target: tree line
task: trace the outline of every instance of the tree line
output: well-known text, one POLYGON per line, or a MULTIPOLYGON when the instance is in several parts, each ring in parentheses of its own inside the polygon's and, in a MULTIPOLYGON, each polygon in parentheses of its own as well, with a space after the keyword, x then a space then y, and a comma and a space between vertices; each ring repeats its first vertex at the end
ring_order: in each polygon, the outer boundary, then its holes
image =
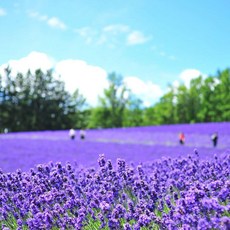
POLYGON ((10 131, 55 130, 74 128, 76 129, 141 126, 184 123, 211 122, 230 121, 230 68, 223 71, 218 71, 215 76, 209 76, 205 78, 201 76, 191 80, 188 88, 182 83, 177 87, 169 86, 168 92, 162 96, 157 103, 149 107, 144 107, 143 102, 132 93, 127 87, 123 81, 123 77, 115 72, 108 74, 109 87, 104 90, 103 96, 98 98, 98 107, 93 107, 87 106, 87 102, 83 95, 81 95, 78 89, 72 94, 66 91, 64 82, 60 80, 60 77, 55 77, 51 69, 44 73, 40 68, 33 73, 29 71, 25 74, 19 73, 13 76, 10 68, 6 67, 4 76, 0 76, 0 132, 6 128, 10 131))

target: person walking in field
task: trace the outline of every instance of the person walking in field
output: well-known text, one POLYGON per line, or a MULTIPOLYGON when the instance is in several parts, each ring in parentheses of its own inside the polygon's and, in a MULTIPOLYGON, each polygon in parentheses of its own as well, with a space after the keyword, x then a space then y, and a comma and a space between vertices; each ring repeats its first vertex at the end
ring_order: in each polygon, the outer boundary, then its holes
POLYGON ((75 138, 75 131, 72 127, 69 131, 69 135, 72 140, 76 139, 75 138))
POLYGON ((185 142, 185 136, 183 132, 182 131, 179 135, 179 142, 182 146, 185 142))
POLYGON ((85 130, 81 129, 80 132, 80 139, 84 140, 85 138, 85 130))
POLYGON ((217 145, 218 140, 218 136, 217 132, 216 132, 212 134, 211 137, 213 144, 214 147, 218 146, 217 145))

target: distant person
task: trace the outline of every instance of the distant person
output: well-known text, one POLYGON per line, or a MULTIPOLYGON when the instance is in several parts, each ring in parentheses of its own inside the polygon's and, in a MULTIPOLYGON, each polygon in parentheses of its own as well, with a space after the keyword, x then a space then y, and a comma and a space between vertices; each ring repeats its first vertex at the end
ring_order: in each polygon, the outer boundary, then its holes
POLYGON ((85 130, 81 129, 80 132, 80 139, 84 140, 85 138, 85 134, 86 136, 85 130))
POLYGON ((75 130, 71 128, 69 131, 69 135, 72 140, 76 139, 75 138, 75 130))
POLYGON ((217 132, 216 132, 212 134, 211 137, 213 144, 214 147, 218 146, 217 145, 218 140, 218 136, 217 132))
POLYGON ((179 142, 182 146, 185 142, 185 136, 183 132, 182 131, 179 135, 179 142))

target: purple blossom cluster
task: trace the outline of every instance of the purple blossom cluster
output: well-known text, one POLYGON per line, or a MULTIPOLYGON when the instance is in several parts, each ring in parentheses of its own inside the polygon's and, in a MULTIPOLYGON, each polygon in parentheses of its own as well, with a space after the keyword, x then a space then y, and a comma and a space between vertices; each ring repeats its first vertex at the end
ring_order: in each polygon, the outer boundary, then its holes
POLYGON ((68 163, 64 164, 59 162, 38 165, 27 172, 19 170, 9 173, 0 171, 0 229, 86 229, 123 229, 127 230, 162 229, 201 229, 215 229, 226 230, 230 228, 230 170, 230 158, 228 154, 222 157, 218 156, 208 160, 201 160, 196 150, 192 156, 176 158, 167 157, 150 163, 145 163, 137 165, 130 164, 118 157, 115 165, 111 160, 107 160, 103 154, 98 158, 98 167, 80 168, 68 163))

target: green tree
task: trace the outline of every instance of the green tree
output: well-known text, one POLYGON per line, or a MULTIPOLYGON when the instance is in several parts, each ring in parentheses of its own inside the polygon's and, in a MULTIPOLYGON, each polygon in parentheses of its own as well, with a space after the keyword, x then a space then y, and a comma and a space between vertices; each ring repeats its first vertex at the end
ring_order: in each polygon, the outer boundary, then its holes
POLYGON ((5 128, 11 129, 12 123, 16 128, 19 124, 16 114, 17 114, 18 110, 17 88, 14 79, 11 78, 11 71, 9 67, 8 66, 5 70, 5 78, 1 77, 2 81, 1 86, 1 100, 0 98, 1 105, 0 109, 1 119, 0 118, 2 127, 1 130, 5 128), (10 120, 9 117, 11 114, 12 118, 10 120))
POLYGON ((157 125, 161 123, 159 122, 161 121, 157 120, 159 116, 157 115, 156 111, 156 107, 157 105, 153 106, 152 106, 144 109, 143 112, 143 124, 144 126, 157 125))
POLYGON ((143 124, 146 125, 154 125, 167 124, 171 124, 176 123, 177 119, 176 115, 175 96, 174 88, 171 86, 169 86, 169 91, 164 95, 160 98, 159 102, 157 102, 154 106, 147 108, 143 111, 143 124))
POLYGON ((141 100, 134 95, 132 94, 128 102, 127 108, 125 109, 124 116, 123 126, 127 127, 131 127, 142 126, 143 124, 143 104, 142 100, 141 100))
POLYGON ((64 129, 69 128, 74 125, 75 121, 73 120, 79 111, 79 107, 83 105, 85 101, 83 97, 76 91, 72 96, 66 91, 64 83, 58 79, 54 78, 51 70, 44 73, 39 69, 33 74, 29 71, 24 75, 19 72, 16 76, 12 76, 9 66, 5 71, 5 78, 4 82, 5 86, 1 83, 0 103, 1 115, 1 127, 6 127, 13 131, 26 130, 45 130, 64 129))
POLYGON ((129 91, 125 85, 123 81, 123 77, 114 72, 109 74, 108 75, 108 80, 109 84, 108 88, 104 90, 104 97, 99 97, 99 107, 95 109, 93 109, 91 118, 92 120, 90 124, 90 127, 101 127, 105 128, 110 127, 122 127, 123 125, 124 117, 124 113, 129 101, 129 91))
POLYGON ((104 128, 113 127, 111 123, 110 117, 110 113, 109 109, 106 108, 101 106, 99 106, 95 108, 92 108, 90 114, 90 118, 88 127, 91 128, 104 128))
POLYGON ((71 121, 71 127, 77 128, 78 129, 84 129, 86 128, 89 121, 89 114, 90 116, 89 110, 86 109, 86 100, 83 96, 82 93, 81 95, 78 89, 74 91, 73 95, 69 98, 69 103, 68 101, 69 107, 69 117, 71 121))
POLYGON ((216 91, 217 103, 216 107, 218 112, 219 115, 220 113, 220 117, 215 118, 218 120, 225 121, 230 121, 230 69, 227 69, 223 71, 218 71, 217 78, 217 84, 215 89, 216 91))
POLYGON ((189 108, 190 98, 189 91, 185 85, 183 84, 182 84, 177 88, 176 99, 176 103, 177 115, 178 123, 189 123, 190 121, 190 116, 188 106, 189 108))
POLYGON ((187 109, 188 109, 189 118, 189 122, 191 123, 200 122, 202 121, 202 117, 200 114, 202 98, 202 91, 203 81, 202 76, 200 76, 196 78, 191 80, 190 82, 190 86, 188 90, 189 96, 189 101, 187 109))
POLYGON ((203 122, 212 122, 217 121, 217 115, 218 117, 217 108, 217 97, 216 92, 217 94, 216 87, 216 83, 217 85, 216 79, 215 77, 209 76, 204 81, 204 83, 201 90, 202 90, 202 94, 201 107, 199 114, 200 117, 203 122))

